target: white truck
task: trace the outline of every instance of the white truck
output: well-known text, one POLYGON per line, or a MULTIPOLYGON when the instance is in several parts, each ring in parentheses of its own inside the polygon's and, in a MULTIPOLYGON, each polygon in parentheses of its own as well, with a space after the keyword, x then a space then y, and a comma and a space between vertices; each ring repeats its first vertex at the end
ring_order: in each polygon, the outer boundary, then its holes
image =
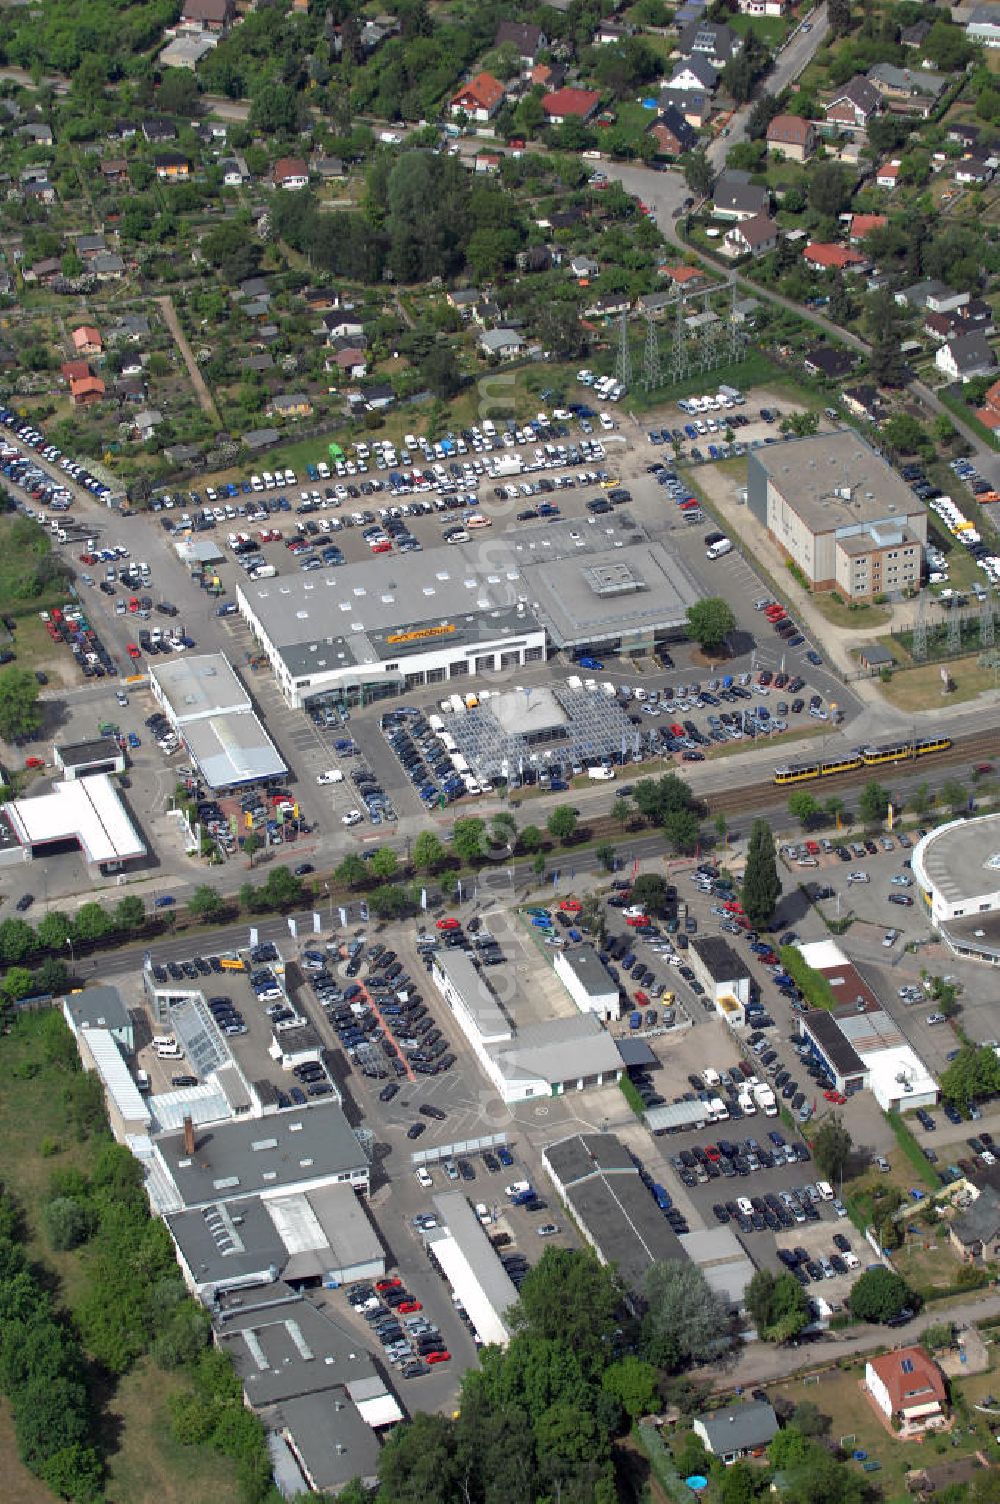
POLYGON ((512 476, 521 474, 523 470, 523 461, 521 456, 516 454, 506 454, 497 457, 493 462, 491 469, 494 476, 512 476))
POLYGON ((707 1103, 711 1122, 720 1122, 728 1120, 730 1115, 728 1107, 725 1102, 721 1097, 712 1097, 708 1104, 707 1103))
POLYGON ((748 1085, 740 1093, 738 1097, 738 1104, 744 1116, 753 1116, 758 1108, 751 1089, 748 1085))
POLYGON ((587 767, 587 774, 589 779, 596 781, 609 781, 615 779, 615 772, 613 768, 601 765, 587 767))
POLYGON ((772 1088, 763 1083, 758 1083, 753 1088, 753 1095, 756 1102, 766 1116, 774 1117, 778 1115, 778 1109, 772 1088))

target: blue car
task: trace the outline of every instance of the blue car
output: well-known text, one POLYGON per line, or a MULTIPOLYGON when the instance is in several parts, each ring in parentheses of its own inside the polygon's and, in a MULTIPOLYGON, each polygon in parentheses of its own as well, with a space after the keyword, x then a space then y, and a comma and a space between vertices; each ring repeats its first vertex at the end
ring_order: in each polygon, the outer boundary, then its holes
POLYGON ((140 747, 140 739, 135 731, 129 731, 128 738, 129 747, 133 749, 140 747))
POLYGON ((584 656, 577 660, 579 666, 592 671, 602 671, 604 666, 602 661, 590 656, 584 656))
POLYGON ((809 662, 816 666, 819 666, 824 662, 820 654, 814 650, 810 649, 805 656, 809 662))
POLYGON ((684 434, 690 439, 696 439, 698 436, 698 430, 691 424, 686 424, 684 427, 684 434))
POLYGON ((169 894, 164 894, 154 898, 154 908, 167 908, 175 905, 175 900, 173 896, 169 894))

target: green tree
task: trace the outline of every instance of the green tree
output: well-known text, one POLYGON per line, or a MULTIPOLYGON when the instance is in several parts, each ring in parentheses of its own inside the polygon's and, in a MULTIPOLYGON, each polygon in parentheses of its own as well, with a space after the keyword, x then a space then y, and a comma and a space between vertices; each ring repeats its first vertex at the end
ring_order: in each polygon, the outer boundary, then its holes
POLYGON ((721 1504, 752 1504, 765 1487, 764 1481, 759 1468, 745 1462, 737 1462, 731 1466, 724 1469, 714 1485, 721 1504))
POLYGON ((657 1409, 659 1405, 659 1396, 657 1384, 657 1370, 653 1365, 634 1355, 629 1355, 613 1362, 605 1370, 601 1378, 601 1388, 619 1401, 631 1421, 635 1421, 657 1409))
POLYGON ((612 814, 621 828, 623 833, 635 817, 637 812, 635 804, 629 798, 616 798, 612 807, 612 814))
POLYGON ((42 723, 42 712, 38 702, 38 685, 33 674, 15 667, 0 670, 0 738, 8 742, 15 742, 33 736, 40 730, 42 723))
POLYGON ((79 941, 97 943, 110 934, 113 928, 113 922, 99 902, 91 901, 81 906, 74 917, 74 938, 79 941))
POLYGON ((781 1428, 768 1446, 769 1460, 775 1469, 782 1472, 805 1463, 810 1456, 811 1448, 809 1440, 796 1426, 792 1424, 781 1428))
POLYGON ((941 1094, 944 1099, 966 1110, 977 1098, 990 1098, 1000 1093, 1000 1062, 992 1046, 980 1046, 967 1043, 947 1066, 940 1079, 941 1094))
POLYGON ((539 851, 544 841, 543 833, 537 825, 529 824, 521 829, 518 838, 518 845, 521 850, 529 855, 539 851))
POLYGON ((797 1336, 810 1321, 809 1305, 804 1291, 796 1279, 786 1270, 776 1275, 766 1268, 757 1270, 746 1290, 745 1301, 761 1340, 777 1343, 787 1342, 797 1336))
POLYGON ((565 805, 559 805, 551 812, 546 823, 546 828, 550 836, 564 844, 568 843, 573 837, 577 830, 578 818, 573 807, 565 805))
POLYGON ((156 107, 167 114, 184 116, 190 118, 197 111, 199 104, 199 93, 194 76, 189 70, 181 68, 168 68, 162 73, 156 107))
POLYGON ((772 918, 781 894, 781 882, 776 865, 774 841, 769 822, 757 819, 752 826, 742 887, 743 909, 756 928, 760 928, 772 918))
POLYGON ((547 864, 546 856, 543 851, 538 851, 534 856, 532 860, 532 870, 537 878, 541 878, 545 872, 547 864))
POLYGON ((830 26, 835 36, 845 36, 851 28, 851 0, 828 0, 828 14, 830 26))
POLYGON ((815 1132, 812 1143, 814 1161, 825 1178, 833 1183, 839 1181, 850 1159, 854 1142, 839 1114, 832 1114, 824 1119, 815 1132))
POLYGON ((360 887, 367 881, 369 874, 368 870, 369 864, 355 853, 348 853, 341 861, 334 871, 334 878, 339 884, 352 888, 360 887))
POLYGON ((728 1305, 709 1285, 701 1269, 686 1260, 668 1260, 652 1264, 644 1276, 647 1308, 642 1327, 643 1351, 650 1361, 667 1369, 676 1370, 696 1361, 707 1361, 721 1356, 733 1341, 728 1305))
POLYGON ((461 862, 468 864, 480 861, 488 851, 488 843, 485 820, 475 817, 464 817, 455 820, 452 828, 451 843, 452 849, 461 862))
POLYGON ((60 955, 66 947, 66 942, 72 935, 72 923, 68 915, 63 912, 52 910, 39 921, 36 930, 39 945, 60 955))
POLYGON ((735 615, 727 602, 723 598, 707 597, 698 601, 687 609, 687 631, 690 638, 699 644, 704 651, 711 656, 719 655, 736 623, 735 615))
POLYGON ((612 872, 615 867, 616 854, 614 845, 606 840, 597 844, 595 848, 595 856, 605 871, 612 872))
POLYGON ((254 831, 248 831, 243 838, 243 850, 248 859, 248 866, 252 871, 253 865, 253 859, 255 854, 260 848, 261 843, 260 839, 254 831))
POLYGON ((250 124, 265 135, 289 136, 298 129, 300 104, 295 89, 289 85, 270 79, 265 79, 255 88, 251 99, 250 124))
POLYGON ((866 825, 873 826, 881 823, 885 820, 890 800, 889 793, 873 778, 867 782, 861 792, 858 803, 859 814, 866 825))
POLYGON ((44 1207, 43 1218, 48 1242, 55 1252, 64 1252, 77 1247, 88 1240, 94 1231, 96 1217, 87 1205, 72 1197, 62 1196, 48 1201, 44 1207))
POLYGON ((966 811, 969 797, 967 789, 961 781, 953 778, 946 781, 942 786, 939 792, 939 798, 949 809, 952 815, 956 817, 966 811))
POLYGON ((833 219, 844 209, 851 196, 852 186, 846 174, 838 162, 830 160, 815 164, 808 177, 808 195, 810 207, 819 215, 833 219))
POLYGON ((263 885, 261 892, 269 907, 280 909, 285 909, 303 901, 303 885, 301 880, 293 875, 290 869, 282 864, 271 869, 263 885))
POLYGON ((587 1379, 602 1373, 607 1363, 607 1352, 619 1321, 624 1288, 614 1271, 600 1264, 592 1252, 549 1247, 521 1285, 519 1302, 510 1313, 514 1330, 560 1343, 573 1353, 587 1379))
POLYGON ((821 812, 822 807, 817 799, 806 790, 798 789, 789 797, 788 804, 789 813, 802 824, 803 829, 809 829, 813 824, 821 812))
POLYGON ((433 874, 441 870, 447 860, 447 853, 442 841, 431 831, 422 831, 416 838, 413 846, 412 859, 414 868, 418 871, 433 874))
POLYGON ((656 873, 642 873, 635 878, 631 890, 631 902, 642 907, 653 917, 662 918, 666 915, 668 904, 668 886, 664 877, 656 873))
POLYGON ((715 180, 713 170, 707 156, 703 150, 687 154, 682 160, 683 173, 686 185, 697 198, 704 198, 710 196, 715 180))
POLYGON ((0 957, 7 966, 29 960, 37 951, 39 942, 37 934, 31 925, 19 917, 0 921, 0 957))
POLYGON ((35 991, 34 979, 32 973, 24 967, 12 966, 7 971, 0 986, 5 998, 12 1002, 31 996, 35 991))
POLYGON ((375 850, 367 864, 371 868, 372 875, 384 881, 393 878, 398 869, 399 864, 396 852, 388 847, 380 847, 375 850))
POLYGON ((880 1265, 864 1272, 853 1285, 848 1300, 852 1314, 858 1319, 873 1323, 884 1323, 898 1315, 902 1310, 913 1302, 914 1298, 905 1280, 886 1266, 880 1265))
POLYGON ((187 905, 189 915, 197 920, 210 921, 218 919, 225 911, 225 903, 216 888, 206 884, 200 884, 193 890, 187 905))
POLYGON ((369 910, 379 918, 385 919, 402 917, 411 907, 411 901, 405 889, 396 884, 386 883, 376 887, 368 897, 369 910))
POLYGON ((692 809, 672 811, 663 818, 662 827, 666 841, 674 853, 681 855, 692 855, 700 844, 701 832, 699 819, 692 809))
POLYGON ((144 900, 138 894, 128 894, 116 904, 113 913, 113 926, 122 935, 131 935, 140 931, 146 923, 146 913, 144 900))
POLYGON ((517 827, 516 818, 508 811, 501 811, 492 817, 490 824, 490 839, 494 845, 504 847, 511 851, 515 848, 517 841, 517 827))

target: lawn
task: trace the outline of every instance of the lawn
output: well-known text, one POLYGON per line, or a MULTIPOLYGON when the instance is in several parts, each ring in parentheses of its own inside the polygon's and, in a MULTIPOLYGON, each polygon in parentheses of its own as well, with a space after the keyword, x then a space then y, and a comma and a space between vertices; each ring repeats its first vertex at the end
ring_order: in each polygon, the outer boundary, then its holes
MULTIPOLYGON (((798 1380, 774 1386, 768 1391, 772 1401, 777 1394, 794 1404, 809 1401, 831 1420, 830 1437, 836 1441, 843 1439, 845 1451, 864 1450, 870 1459, 881 1463, 881 1470, 873 1478, 874 1484, 890 1502, 905 1497, 905 1474, 911 1469, 930 1465, 945 1456, 952 1458, 970 1453, 979 1445, 992 1445, 984 1419, 979 1416, 976 1438, 962 1436, 960 1446, 953 1449, 950 1437, 933 1438, 923 1441, 899 1442, 883 1427, 860 1385, 864 1375, 864 1365, 860 1365, 848 1371, 834 1370, 821 1374, 816 1381, 798 1380)), ((861 1474, 861 1463, 847 1462, 847 1466, 861 1474)))
MULTIPOLYGON (((17 617, 13 644, 18 667, 32 671, 40 669, 47 673, 51 685, 63 685, 73 682, 69 670, 73 661, 66 648, 52 642, 37 611, 17 617)), ((61 592, 61 598, 65 598, 65 592, 61 592)))
POLYGON ((109 1475, 104 1497, 108 1504, 145 1504, 154 1498, 158 1504, 234 1504, 241 1498, 231 1462, 206 1448, 180 1446, 170 1434, 167 1406, 170 1396, 183 1388, 184 1381, 147 1362, 134 1369, 119 1385, 107 1408, 108 1431, 119 1438, 118 1447, 109 1458, 109 1475))
POLYGON ((892 1255, 894 1267, 915 1288, 949 1287, 954 1285, 960 1265, 947 1239, 938 1240, 936 1231, 925 1227, 919 1218, 912 1223, 904 1246, 892 1255))
POLYGON ((738 34, 745 36, 752 29, 772 52, 777 51, 790 27, 790 22, 780 17, 758 17, 745 14, 734 14, 729 19, 729 23, 738 34))
MULTIPOLYGON (((728 384, 745 391, 763 385, 774 391, 781 389, 783 375, 779 368, 761 351, 748 347, 746 358, 740 362, 703 371, 680 382, 671 382, 668 375, 662 386, 648 392, 636 381, 628 395, 625 406, 638 413, 644 413, 666 401, 674 401, 680 397, 717 389, 721 384, 728 384)), ((633 370, 641 377, 644 345, 636 343, 632 351, 633 370)), ((661 338, 661 367, 667 366, 666 340, 661 338)), ((794 399, 802 403, 805 394, 799 391, 794 399)), ((789 386, 785 389, 790 399, 795 389, 789 386)), ((609 371, 614 361, 610 357, 607 363, 609 371)))
POLYGON ((874 605, 864 605, 852 607, 842 600, 834 599, 831 594, 817 593, 812 596, 811 602, 824 618, 835 626, 861 631, 884 625, 891 620, 891 611, 883 607, 874 605))
POLYGON ((970 657, 951 661, 947 666, 954 688, 946 695, 942 693, 941 663, 929 664, 894 674, 891 681, 881 686, 881 691, 887 702, 904 711, 911 712, 926 709, 932 705, 965 703, 1000 685, 1000 674, 996 670, 979 668, 975 655, 970 657))

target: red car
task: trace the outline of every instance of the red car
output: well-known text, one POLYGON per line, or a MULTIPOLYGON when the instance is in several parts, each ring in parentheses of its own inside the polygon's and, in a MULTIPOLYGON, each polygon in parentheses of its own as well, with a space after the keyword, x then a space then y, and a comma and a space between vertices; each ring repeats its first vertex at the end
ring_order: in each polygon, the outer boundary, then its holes
POLYGON ((832 1103, 836 1103, 839 1095, 834 1089, 829 1089, 823 1092, 824 1099, 832 1103))
POLYGON ((432 1365, 448 1362, 451 1358, 450 1352, 445 1350, 439 1350, 425 1355, 424 1360, 427 1364, 432 1365))
POLYGON ((423 1309, 421 1302, 414 1299, 401 1302, 397 1307, 397 1311, 403 1314, 412 1314, 418 1312, 423 1309))
POLYGON ((402 1280, 396 1277, 387 1277, 375 1282, 374 1288, 379 1291, 402 1288, 402 1280))
POLYGON ((140 651, 136 644, 130 642, 127 646, 127 652, 129 657, 134 661, 139 659, 140 655, 140 651))
POLYGON ((577 913, 581 912, 582 906, 580 902, 574 899, 567 899, 560 902, 559 909, 565 912, 573 913, 577 913))
POLYGON ((710 1144, 705 1147, 705 1155, 711 1163, 718 1163, 721 1158, 721 1151, 714 1145, 710 1144))
POLYGON ((626 925, 630 927, 642 927, 648 925, 650 922, 648 915, 635 915, 631 916, 626 916, 626 925))
POLYGON ((460 921, 453 917, 446 917, 439 919, 436 923, 436 929, 445 931, 456 930, 460 928, 460 921))
POLYGON ((818 842, 814 840, 807 840, 805 843, 806 849, 809 854, 814 856, 818 856, 821 849, 818 842))
POLYGON ((45 765, 44 759, 36 756, 30 756, 25 759, 25 768, 31 770, 37 770, 44 769, 45 765))
POLYGON ((637 1005, 641 1007, 645 1007, 650 1006, 650 1000, 647 994, 644 990, 640 989, 634 993, 634 1000, 637 1005))
POLYGON ((743 914, 743 909, 741 903, 736 900, 727 900, 723 906, 726 912, 732 914, 743 914))

